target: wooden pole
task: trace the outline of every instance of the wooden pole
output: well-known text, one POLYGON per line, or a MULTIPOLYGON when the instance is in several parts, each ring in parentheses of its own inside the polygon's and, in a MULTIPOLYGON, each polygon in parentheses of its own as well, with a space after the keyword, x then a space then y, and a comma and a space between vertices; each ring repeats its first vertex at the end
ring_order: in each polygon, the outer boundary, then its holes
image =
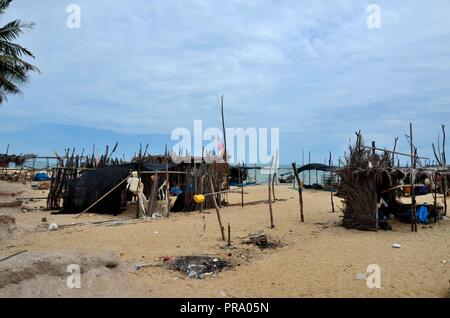
POLYGON ((241 168, 242 167, 238 166, 238 171, 239 185, 241 189, 241 207, 244 207, 244 190, 242 184, 241 172, 241 168))
POLYGON ((221 99, 221 114, 222 124, 224 143, 224 160, 226 164, 227 162, 227 148, 226 133, 224 115, 224 97, 222 94, 221 99))
MULTIPOLYGON (((309 151, 308 154, 308 164, 311 164, 311 151, 309 151)), ((309 174, 309 179, 308 181, 310 186, 311 184, 311 171, 310 168, 308 172, 309 174)))
POLYGON ((165 190, 166 198, 166 217, 169 217, 170 215, 170 209, 169 204, 170 206, 169 193, 170 183, 169 179, 168 166, 168 157, 166 154, 165 159, 165 165, 166 183, 166 192, 165 190))
POLYGON ((27 252, 29 250, 25 250, 18 252, 8 256, 1 259, 0 258, 0 262, 4 261, 20 254, 27 252))
POLYGON ((227 246, 230 247, 231 247, 231 227, 229 222, 228 225, 228 242, 227 246))
POLYGON ((298 186, 299 201, 300 207, 300 212, 301 222, 304 222, 304 217, 303 204, 302 187, 299 176, 297 170, 296 164, 295 161, 292 165, 294 173, 295 179, 297 180, 298 186))
MULTIPOLYGON (((200 193, 203 194, 204 188, 204 180, 205 176, 204 175, 200 177, 200 193)), ((199 206, 199 212, 203 212, 203 207, 204 203, 201 203, 199 206)))
POLYGON ((435 213, 435 223, 437 223, 439 218, 439 216, 437 212, 437 186, 436 179, 437 175, 435 171, 433 174, 433 176, 432 183, 434 187, 433 194, 433 205, 435 213))
POLYGON ((273 228, 275 227, 273 217, 272 198, 272 192, 271 187, 272 181, 271 183, 272 172, 272 168, 274 160, 274 159, 273 155, 272 158, 269 170, 269 175, 268 188, 269 206, 270 218, 271 228, 273 228))
MULTIPOLYGON (((373 149, 377 151, 387 152, 388 153, 405 156, 408 157, 413 157, 414 155, 407 154, 395 151, 388 150, 376 147, 361 146, 362 148, 367 149, 373 149)), ((417 157, 417 159, 429 160, 429 158, 425 157, 417 157)))
POLYGON ((447 185, 447 177, 448 176, 444 175, 442 177, 443 198, 444 208, 444 216, 448 215, 447 214, 447 194, 448 190, 447 185))
POLYGON ((413 138, 413 134, 412 123, 410 123, 410 139, 411 161, 411 171, 410 175, 411 191, 411 231, 417 231, 416 209, 416 199, 414 191, 414 176, 416 164, 415 155, 417 155, 417 150, 414 149, 413 138))
POLYGON ((272 191, 273 201, 275 204, 276 200, 275 193, 275 189, 274 184, 275 186, 276 177, 277 173, 275 172, 272 178, 272 191))
POLYGON ((93 207, 96 205, 116 189, 123 183, 131 176, 131 174, 128 176, 119 183, 113 188, 100 198, 87 208, 75 217, 76 218, 80 217, 82 214, 88 211, 93 207))
POLYGON ((331 169, 331 151, 329 153, 329 158, 330 176, 330 187, 331 185, 330 192, 331 203, 332 209, 332 213, 336 212, 335 211, 333 197, 333 173, 331 169))
POLYGON ((244 207, 244 190, 242 185, 241 188, 241 207, 244 207))
MULTIPOLYGON (((223 227, 220 214, 220 210, 217 204, 216 198, 214 196, 213 201, 216 211, 217 216, 220 229, 221 233, 222 240, 224 241, 226 240, 224 231, 224 227, 223 227)), ((210 183, 211 189, 214 193, 214 185, 211 176, 209 176, 210 183)))
POLYGON ((273 228, 275 227, 273 219, 272 199, 271 182, 271 174, 269 173, 268 191, 269 202, 269 206, 270 218, 271 228, 273 228))

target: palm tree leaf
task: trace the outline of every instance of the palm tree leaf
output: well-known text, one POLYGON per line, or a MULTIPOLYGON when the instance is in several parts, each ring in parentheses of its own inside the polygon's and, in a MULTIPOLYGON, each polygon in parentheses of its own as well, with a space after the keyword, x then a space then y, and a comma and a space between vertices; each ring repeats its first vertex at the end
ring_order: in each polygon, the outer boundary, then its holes
POLYGON ((23 29, 31 29, 34 27, 34 23, 24 23, 23 24, 21 20, 16 20, 11 22, 0 28, 0 38, 7 41, 12 41, 19 37, 23 32, 22 28, 23 29))
POLYGON ((0 55, 0 64, 7 64, 12 65, 15 67, 23 67, 26 72, 33 71, 38 73, 42 72, 35 66, 15 56, 5 55, 0 55))
MULTIPOLYGON (((18 85, 27 83, 29 79, 29 74, 31 71, 40 72, 38 68, 31 64, 21 59, 22 56, 25 56, 34 58, 33 54, 26 48, 18 44, 12 42, 22 35, 24 29, 30 29, 35 25, 32 23, 24 23, 20 20, 15 20, 8 23, 4 26, 0 28, 0 104, 7 100, 7 94, 21 94, 21 91, 18 85)), ((9 6, 12 0, 0 0, 0 15, 4 13, 9 6)))
POLYGON ((23 66, 17 65, 12 65, 8 63, 1 63, 0 61, 0 73, 4 75, 4 77, 12 81, 16 82, 20 82, 24 83, 28 82, 29 77, 27 74, 26 70, 23 66))
POLYGON ((20 94, 21 92, 19 88, 13 83, 9 80, 2 75, 4 74, 0 74, 0 91, 5 92, 9 94, 20 94))
POLYGON ((0 14, 4 13, 4 12, 7 8, 11 2, 13 0, 0 0, 0 14))
POLYGON ((17 44, 9 42, 4 40, 0 40, 0 53, 2 53, 6 55, 20 56, 25 55, 34 58, 34 55, 27 49, 17 44))

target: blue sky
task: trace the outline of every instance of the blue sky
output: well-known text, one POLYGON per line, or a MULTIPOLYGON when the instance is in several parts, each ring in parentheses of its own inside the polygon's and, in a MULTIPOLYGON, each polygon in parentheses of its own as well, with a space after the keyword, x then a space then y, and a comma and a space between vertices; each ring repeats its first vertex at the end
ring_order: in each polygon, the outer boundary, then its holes
POLYGON ((135 0, 129 1, 107 0, 42 0, 38 1, 14 0, 6 14, 0 18, 0 24, 18 18, 36 23, 35 29, 22 36, 19 41, 36 55, 34 63, 42 70, 42 74, 32 76, 31 82, 24 87, 22 96, 12 97, 0 107, 0 152, 4 152, 8 143, 12 152, 35 152, 44 156, 71 147, 91 149, 94 142, 100 149, 119 141, 118 153, 130 157, 138 148, 140 143, 149 143, 151 152, 161 152, 170 140, 170 132, 177 127, 192 128, 194 119, 202 119, 205 126, 221 127, 217 96, 224 93, 227 126, 280 128, 280 156, 281 164, 301 160, 301 149, 311 150, 313 161, 322 162, 331 149, 335 158, 345 151, 355 131, 361 129, 367 142, 375 139, 380 147, 392 147, 394 137, 400 137, 399 150, 409 152, 405 136, 412 121, 420 155, 431 156, 431 142, 435 142, 441 124, 450 124, 450 21, 450 2, 446 0, 416 1, 375 1, 381 8, 381 29, 367 29, 367 6, 373 1, 353 1, 183 0, 135 0), (81 6, 81 29, 70 29, 66 27, 67 7, 71 2, 81 6))

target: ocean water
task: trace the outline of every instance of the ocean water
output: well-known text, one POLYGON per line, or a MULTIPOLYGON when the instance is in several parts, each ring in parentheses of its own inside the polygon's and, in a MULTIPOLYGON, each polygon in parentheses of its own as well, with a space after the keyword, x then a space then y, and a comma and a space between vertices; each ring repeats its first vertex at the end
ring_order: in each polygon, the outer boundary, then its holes
MULTIPOLYGON (((42 169, 46 169, 54 167, 57 165, 57 161, 53 159, 49 159, 48 161, 44 159, 39 159, 33 160, 35 159, 29 159, 24 162, 23 167, 25 169, 34 169, 38 170, 42 169)), ((20 169, 20 166, 16 166, 14 163, 10 163, 8 168, 16 168, 20 169)))
MULTIPOLYGON (((324 178, 329 176, 329 172, 317 171, 305 171, 299 174, 300 179, 302 180, 304 184, 308 185, 316 183, 323 184, 324 182, 324 178)), ((256 177, 256 182, 267 182, 269 178, 267 174, 264 173, 260 170, 250 169, 248 175, 249 176, 248 181, 254 182, 256 177)), ((277 171, 277 178, 276 182, 278 183, 278 177, 282 176, 286 177, 290 174, 293 174, 293 170, 291 165, 280 165, 277 171)))
MULTIPOLYGON (((324 182, 324 178, 330 174, 322 171, 303 171, 299 176, 304 184, 308 185, 316 183, 323 184, 324 182)), ((27 160, 24 164, 24 168, 45 169, 55 167, 57 163, 56 160, 52 160, 38 159, 34 160, 27 160)), ((258 182, 268 182, 268 176, 265 172, 264 174, 262 169, 250 169, 248 172, 248 182, 258 182)), ((293 170, 291 165, 280 165, 277 171, 277 176, 276 183, 279 183, 278 178, 283 176, 286 177, 291 174, 292 174, 293 170)), ((13 164, 9 167, 15 168, 13 164)))

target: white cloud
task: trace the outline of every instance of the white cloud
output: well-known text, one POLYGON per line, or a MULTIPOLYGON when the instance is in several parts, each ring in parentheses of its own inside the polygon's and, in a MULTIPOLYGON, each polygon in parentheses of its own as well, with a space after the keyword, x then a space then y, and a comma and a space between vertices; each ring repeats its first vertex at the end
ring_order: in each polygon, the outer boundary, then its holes
POLYGON ((303 136, 311 132, 310 144, 328 139, 324 127, 335 131, 346 145, 348 135, 360 128, 380 132, 379 138, 390 141, 397 132, 408 128, 395 125, 396 121, 421 123, 424 111, 436 112, 426 117, 428 122, 448 122, 450 56, 449 27, 447 14, 450 2, 442 0, 425 2, 395 1, 377 1, 382 10, 382 29, 370 31, 366 26, 368 1, 230 1, 166 1, 98 1, 78 0, 82 10, 82 27, 79 31, 65 28, 65 3, 50 0, 32 1, 16 0, 1 22, 17 17, 37 22, 37 27, 20 40, 36 54, 36 63, 44 73, 34 76, 21 98, 13 98, 1 108, 0 126, 5 129, 8 120, 25 125, 30 121, 70 124, 86 127, 111 129, 121 133, 169 133, 175 127, 191 125, 193 119, 202 119, 218 126, 219 116, 216 95, 226 94, 227 123, 237 126, 281 127, 281 134, 303 136))

